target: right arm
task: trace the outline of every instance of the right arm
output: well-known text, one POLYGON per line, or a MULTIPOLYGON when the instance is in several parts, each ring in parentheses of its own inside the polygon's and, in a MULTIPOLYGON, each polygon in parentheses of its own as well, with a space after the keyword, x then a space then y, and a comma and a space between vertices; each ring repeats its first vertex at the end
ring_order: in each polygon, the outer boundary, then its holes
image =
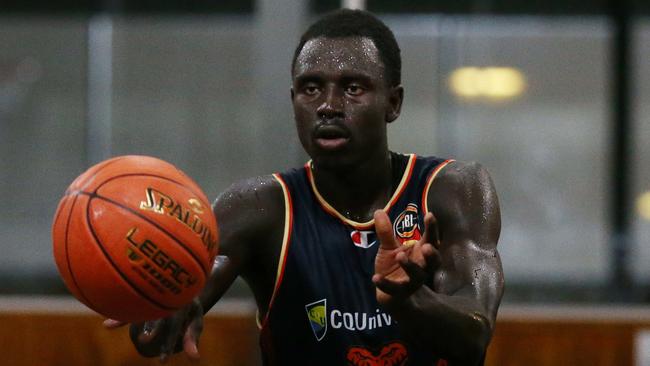
POLYGON ((242 276, 251 288, 256 298, 260 311, 265 310, 274 286, 274 275, 271 282, 263 281, 269 279, 268 272, 275 274, 284 228, 284 198, 281 186, 272 176, 262 176, 236 183, 218 197, 213 206, 214 212, 218 222, 220 247, 212 272, 199 298, 206 313, 217 302, 230 286, 237 276, 242 276))
POLYGON ((191 359, 198 359, 198 340, 203 327, 203 316, 221 297, 240 274, 253 290, 261 315, 265 313, 273 289, 284 225, 284 198, 281 186, 272 176, 264 176, 247 180, 234 184, 218 197, 213 206, 219 229, 219 254, 216 258, 211 272, 201 293, 189 304, 179 310, 170 317, 144 323, 131 325, 130 334, 133 343, 138 352, 145 357, 160 357, 163 361, 172 353, 184 350, 191 359))

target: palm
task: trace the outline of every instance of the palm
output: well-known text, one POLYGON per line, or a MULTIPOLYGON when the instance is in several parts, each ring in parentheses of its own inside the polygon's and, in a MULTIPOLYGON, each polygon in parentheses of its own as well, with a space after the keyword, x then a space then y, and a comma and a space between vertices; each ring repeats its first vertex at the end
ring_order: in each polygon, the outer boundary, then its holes
MULTIPOLYGON (((398 285, 405 285, 410 281, 410 277, 401 266, 398 260, 398 253, 403 253, 411 261, 423 267, 426 265, 421 251, 422 243, 418 243, 407 247, 400 247, 392 249, 387 249, 380 247, 375 262, 375 273, 381 275, 386 279, 398 285)), ((377 288, 377 298, 380 303, 385 303, 392 299, 390 295, 377 288)))
MULTIPOLYGON (((422 273, 433 270, 430 259, 438 253, 429 245, 424 246, 428 237, 426 233, 428 228, 425 228, 425 235, 416 243, 412 245, 403 245, 396 240, 392 231, 392 226, 388 217, 384 212, 378 211, 375 215, 375 229, 381 242, 375 261, 375 274, 373 280, 377 286, 376 296, 379 303, 386 304, 392 300, 395 295, 408 296, 420 286, 424 280, 422 273), (385 291, 379 288, 388 286, 394 291, 385 291), (417 270, 404 270, 406 266, 417 270), (420 275, 414 275, 416 271, 420 275), (423 250, 426 247, 432 248, 423 250)), ((437 237, 433 240, 437 242, 437 237)))

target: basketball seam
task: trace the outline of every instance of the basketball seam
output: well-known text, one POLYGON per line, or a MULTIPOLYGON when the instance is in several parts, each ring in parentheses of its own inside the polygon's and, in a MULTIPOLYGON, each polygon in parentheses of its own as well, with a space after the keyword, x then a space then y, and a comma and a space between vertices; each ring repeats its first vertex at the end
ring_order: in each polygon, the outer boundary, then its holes
POLYGON ((69 256, 68 245, 68 238, 69 228, 73 212, 77 199, 80 195, 75 195, 72 203, 70 208, 67 220, 65 234, 65 255, 66 261, 68 265, 68 270, 76 289, 82 298, 90 305, 94 308, 94 304, 89 300, 87 296, 85 296, 75 277, 71 264, 69 256))
MULTIPOLYGON (((109 202, 113 203, 128 210, 151 223, 171 237, 181 245, 199 264, 202 270, 203 274, 207 276, 210 268, 206 268, 202 265, 200 260, 196 257, 192 251, 176 238, 168 232, 143 216, 139 215, 137 211, 134 211, 129 208, 124 206, 97 193, 100 188, 106 184, 114 180, 125 177, 137 176, 148 177, 152 177, 171 182, 188 191, 196 196, 206 196, 203 194, 199 194, 189 187, 178 181, 167 177, 149 173, 128 173, 130 174, 125 174, 114 176, 98 185, 95 190, 91 193, 83 191, 82 192, 104 199, 109 202)), ((210 204, 208 201, 208 206, 212 209, 210 204)), ((181 175, 182 172, 178 171, 181 175)))
POLYGON ((189 248, 181 241, 164 228, 157 223, 146 216, 141 214, 135 210, 129 207, 123 205, 106 197, 100 195, 96 193, 79 192, 80 194, 84 194, 89 196, 91 200, 95 198, 103 200, 124 209, 140 218, 154 226, 165 234, 177 243, 192 257, 201 269, 202 272, 207 278, 208 272, 204 267, 200 259, 195 255, 193 251, 189 248))
MULTIPOLYGON (((100 249, 104 254, 105 258, 110 262, 114 269, 122 278, 128 285, 145 299, 156 306, 164 310, 176 310, 179 308, 169 307, 165 306, 152 299, 146 294, 131 282, 127 276, 119 269, 105 249, 103 244, 96 234, 94 229, 90 222, 90 203, 93 197, 94 196, 90 195, 90 199, 86 207, 86 223, 89 229, 100 249)), ((81 192, 79 193, 83 194, 86 192, 81 192)))
MULTIPOLYGON (((103 166, 97 170, 94 174, 87 179, 85 183, 82 187, 80 187, 79 191, 83 191, 91 182, 94 177, 100 172, 108 166, 113 164, 118 161, 122 160, 125 157, 121 156, 123 157, 117 157, 112 160, 113 161, 108 162, 103 166)), ((66 194, 68 193, 66 190, 66 194)))
MULTIPOLYGON (((174 183, 186 189, 196 196, 206 196, 203 194, 199 194, 189 187, 186 186, 180 182, 176 180, 163 176, 151 173, 128 173, 130 174, 125 174, 113 176, 100 184, 96 188, 92 193, 95 193, 103 186, 113 180, 120 178, 132 176, 137 176, 154 177, 169 181, 174 183)), ((192 183, 196 184, 195 182, 192 183)))

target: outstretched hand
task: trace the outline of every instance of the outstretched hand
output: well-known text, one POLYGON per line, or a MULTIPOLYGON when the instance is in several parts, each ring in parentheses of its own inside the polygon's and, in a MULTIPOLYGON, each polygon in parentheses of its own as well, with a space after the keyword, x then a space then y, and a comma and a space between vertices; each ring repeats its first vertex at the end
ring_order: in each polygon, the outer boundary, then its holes
MULTIPOLYGON (((198 350, 198 341, 203 328, 203 311, 199 300, 195 299, 194 301, 167 318, 130 325, 130 337, 136 349, 143 357, 159 357, 161 362, 166 362, 170 355, 183 350, 191 361, 198 361, 200 357, 198 350)), ((118 328, 129 323, 107 318, 102 325, 109 329, 118 328)))
POLYGON ((375 229, 380 242, 380 246, 375 261, 375 273, 372 279, 376 287, 376 296, 379 303, 383 305, 389 305, 397 301, 405 299, 411 295, 429 280, 433 278, 434 273, 440 264, 440 254, 438 250, 440 245, 437 223, 432 213, 426 213, 424 220, 425 229, 421 239, 412 245, 403 245, 394 237, 392 225, 388 216, 383 210, 377 210, 374 214, 375 229))

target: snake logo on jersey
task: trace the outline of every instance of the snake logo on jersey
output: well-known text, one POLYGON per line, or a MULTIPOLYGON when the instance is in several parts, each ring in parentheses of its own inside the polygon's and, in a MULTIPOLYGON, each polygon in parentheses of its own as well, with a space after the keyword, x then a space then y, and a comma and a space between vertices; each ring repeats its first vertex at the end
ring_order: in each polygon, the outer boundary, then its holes
POLYGON ((397 237, 401 244, 406 245, 412 245, 421 239, 421 234, 418 221, 418 206, 410 202, 407 206, 395 220, 393 227, 396 238, 397 237))
POLYGON ((393 342, 386 345, 379 350, 379 352, 374 352, 364 347, 351 347, 348 351, 346 358, 350 365, 355 366, 404 366, 408 358, 408 354, 405 346, 399 342, 393 342))
POLYGON ((315 336, 318 341, 322 340, 325 335, 327 331, 327 299, 323 299, 318 301, 311 303, 305 306, 305 307, 310 324, 315 336))

